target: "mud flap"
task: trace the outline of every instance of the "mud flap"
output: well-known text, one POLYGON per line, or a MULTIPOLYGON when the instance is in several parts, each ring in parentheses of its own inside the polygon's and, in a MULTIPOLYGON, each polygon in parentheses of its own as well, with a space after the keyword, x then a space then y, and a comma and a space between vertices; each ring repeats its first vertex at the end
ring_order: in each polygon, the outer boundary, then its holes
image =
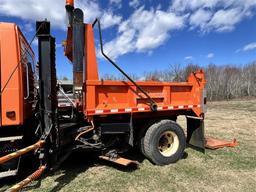
POLYGON ((206 137, 206 142, 205 146, 206 148, 214 150, 214 149, 218 149, 226 147, 235 147, 239 145, 239 144, 236 139, 234 139, 231 141, 224 140, 222 139, 218 139, 210 137, 206 137))
POLYGON ((187 116, 187 142, 188 146, 189 146, 199 151, 204 153, 205 151, 205 145, 204 128, 204 120, 199 118, 187 116))
POLYGON ((129 142, 129 145, 133 147, 134 143, 133 129, 133 120, 132 115, 131 113, 130 122, 130 129, 129 140, 128 144, 129 142))

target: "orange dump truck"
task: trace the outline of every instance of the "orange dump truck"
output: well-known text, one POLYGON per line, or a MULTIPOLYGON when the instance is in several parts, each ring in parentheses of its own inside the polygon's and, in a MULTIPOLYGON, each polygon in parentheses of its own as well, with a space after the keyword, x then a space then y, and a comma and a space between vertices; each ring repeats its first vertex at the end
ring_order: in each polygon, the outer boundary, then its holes
POLYGON ((186 82, 168 82, 146 81, 136 82, 132 79, 113 61, 104 53, 100 23, 97 18, 93 24, 84 23, 82 10, 74 7, 74 1, 68 0, 66 4, 68 19, 67 39, 64 44, 65 55, 73 63, 73 93, 66 93, 56 78, 55 59, 55 38, 50 35, 50 22, 46 21, 37 22, 36 33, 38 40, 38 78, 35 79, 38 83, 38 89, 34 84, 34 79, 35 69, 33 72, 34 55, 29 45, 15 24, 0 23, 1 95, 0 128, 0 163, 2 176, 12 175, 10 171, 15 164, 17 172, 19 163, 16 159, 28 153, 38 160, 41 166, 34 176, 28 178, 32 180, 46 169, 51 169, 59 165, 73 150, 89 150, 98 151, 101 158, 125 165, 134 162, 120 157, 122 153, 133 147, 138 147, 142 153, 153 163, 159 165, 165 165, 176 162, 182 157, 187 144, 203 151, 205 146, 204 129, 204 117, 206 106, 205 86, 206 82, 204 72, 200 70, 191 73, 186 82), (101 50, 104 57, 126 77, 128 81, 114 81, 100 80, 98 73, 94 40, 94 32, 98 26, 101 50), (186 116, 187 122, 186 133, 176 121, 179 115, 186 116), (14 162, 10 166, 7 162, 14 162))

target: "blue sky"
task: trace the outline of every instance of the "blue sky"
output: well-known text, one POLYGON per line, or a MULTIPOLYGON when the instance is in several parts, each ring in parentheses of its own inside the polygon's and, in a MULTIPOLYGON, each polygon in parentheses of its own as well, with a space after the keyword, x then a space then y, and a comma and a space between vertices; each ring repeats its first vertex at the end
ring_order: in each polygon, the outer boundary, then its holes
MULTIPOLYGON (((105 52, 115 59, 118 64, 129 73, 141 76, 146 72, 157 70, 167 70, 171 65, 176 64, 185 65, 189 63, 195 63, 202 66, 212 63, 219 65, 229 64, 242 65, 246 64, 255 60, 256 40, 256 17, 255 13, 256 5, 256 0, 146 0, 122 0, 103 0, 99 1, 91 0, 77 0, 75 5, 85 11, 85 22, 92 22, 94 18, 99 17, 103 25, 103 35, 105 48, 105 52)), ((35 21, 47 18, 52 22, 52 34, 56 37, 57 45, 57 69, 59 78, 65 76, 72 79, 72 66, 63 55, 63 49, 60 44, 65 38, 66 34, 65 13, 65 0, 0 0, 0 22, 14 22, 18 24, 29 41, 34 33, 35 21)), ((99 56, 98 60, 99 70, 101 75, 107 74, 120 75, 112 66, 99 56)), ((36 43, 34 42, 33 47, 36 53, 36 43)), ((97 38, 96 34, 96 43, 98 43, 97 38)))

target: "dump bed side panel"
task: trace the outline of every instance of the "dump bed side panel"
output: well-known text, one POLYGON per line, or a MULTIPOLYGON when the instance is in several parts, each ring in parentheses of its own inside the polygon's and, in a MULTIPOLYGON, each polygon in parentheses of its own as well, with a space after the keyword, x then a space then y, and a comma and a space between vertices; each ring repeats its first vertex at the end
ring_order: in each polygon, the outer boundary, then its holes
MULTIPOLYGON (((150 112, 150 104, 147 98, 133 85, 129 82, 119 81, 92 81, 86 81, 86 106, 85 115, 87 116, 110 114, 124 113, 143 112, 150 112)), ((202 70, 195 73, 192 73, 188 79, 188 82, 177 83, 171 82, 155 82, 151 81, 147 82, 137 82, 140 87, 145 90, 158 106, 157 111, 184 110, 193 111, 196 116, 200 117, 203 113, 203 92, 205 84, 204 74, 202 70)))

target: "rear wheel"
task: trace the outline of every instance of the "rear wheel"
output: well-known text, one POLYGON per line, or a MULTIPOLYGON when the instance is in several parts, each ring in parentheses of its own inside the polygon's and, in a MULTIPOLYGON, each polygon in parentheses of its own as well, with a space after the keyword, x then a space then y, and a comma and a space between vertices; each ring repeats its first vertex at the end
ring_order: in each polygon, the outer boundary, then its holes
POLYGON ((147 131, 148 127, 149 127, 160 120, 156 119, 153 119, 149 121, 142 126, 139 132, 138 138, 138 142, 137 144, 140 151, 144 156, 146 156, 144 146, 144 141, 145 135, 147 131))
POLYGON ((154 163, 158 165, 165 165, 176 162, 177 161, 181 158, 183 154, 185 149, 186 143, 185 135, 182 129, 176 122, 169 120, 162 120, 150 126, 145 135, 144 140, 144 147, 145 155, 154 163))

